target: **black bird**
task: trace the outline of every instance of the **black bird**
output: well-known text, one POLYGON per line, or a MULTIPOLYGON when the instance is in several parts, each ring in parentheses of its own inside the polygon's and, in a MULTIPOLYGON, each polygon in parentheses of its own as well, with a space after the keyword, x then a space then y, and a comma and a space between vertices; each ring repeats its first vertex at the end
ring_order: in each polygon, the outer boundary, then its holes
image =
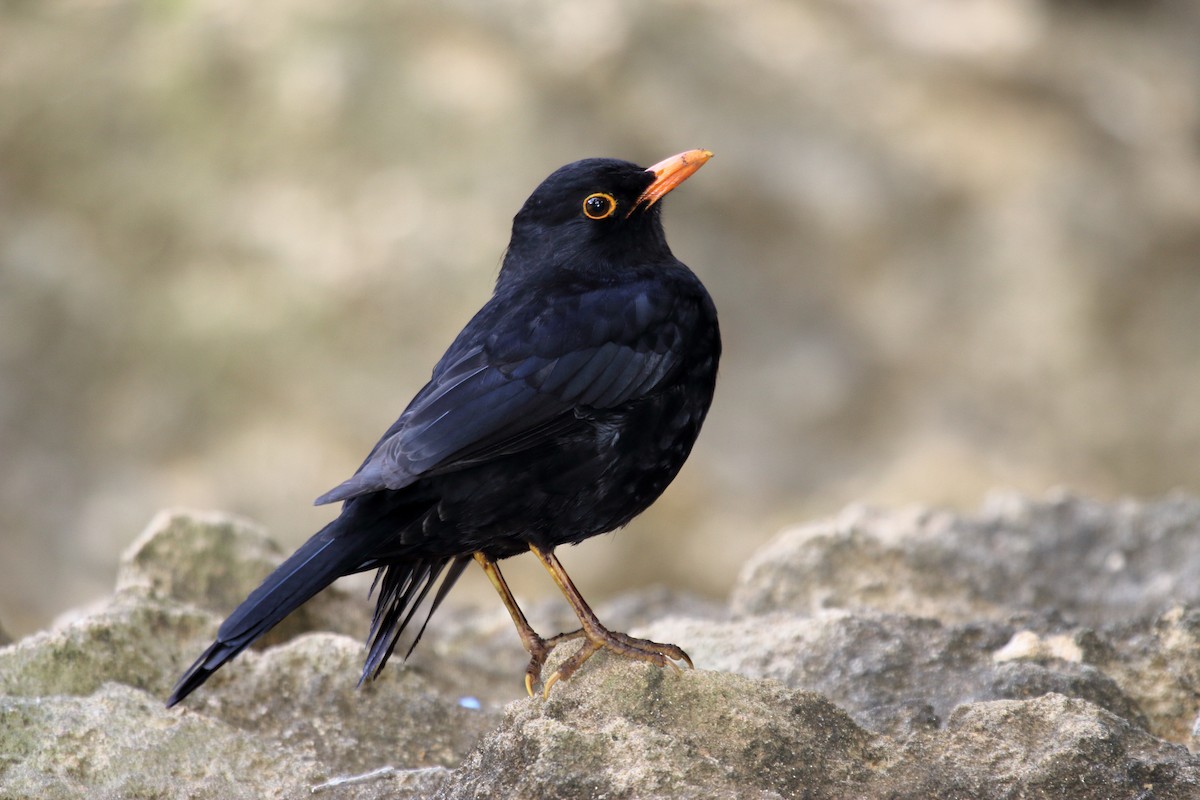
POLYGON ((378 676, 415 611, 442 576, 411 652, 433 613, 472 558, 484 569, 509 611, 531 659, 524 682, 531 697, 549 650, 564 640, 582 639, 582 646, 544 682, 543 695, 601 648, 662 666, 691 661, 682 649, 606 630, 577 591, 553 551, 623 526, 653 503, 675 477, 692 449, 712 400, 721 346, 715 307, 700 280, 670 252, 656 203, 709 160, 711 152, 693 149, 646 168, 616 159, 583 159, 556 170, 534 191, 514 218, 511 240, 491 299, 463 329, 433 370, 431 379, 372 450, 354 476, 315 501, 319 504, 343 501, 342 513, 289 557, 221 624, 215 641, 179 680, 166 704, 175 705, 281 620, 340 576, 378 568, 373 590, 379 592, 361 681, 378 676), (532 630, 504 581, 496 562, 531 550, 547 569, 579 618, 581 629, 544 640, 532 630))

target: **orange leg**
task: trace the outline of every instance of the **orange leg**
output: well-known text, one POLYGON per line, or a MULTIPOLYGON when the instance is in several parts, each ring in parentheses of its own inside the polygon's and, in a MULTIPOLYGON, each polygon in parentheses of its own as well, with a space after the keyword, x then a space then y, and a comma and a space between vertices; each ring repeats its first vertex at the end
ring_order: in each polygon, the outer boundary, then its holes
POLYGON ((662 667, 679 668, 675 661, 682 661, 693 667, 690 657, 679 647, 636 638, 605 628, 575 587, 561 564, 553 553, 531 545, 531 549, 551 575, 580 620, 581 629, 544 639, 533 630, 517 603, 500 571, 496 562, 478 551, 473 557, 486 574, 508 610, 524 646, 531 657, 525 676, 525 686, 530 697, 534 696, 534 685, 540 680, 541 670, 550 652, 560 643, 581 638, 585 640, 579 650, 562 663, 543 685, 543 698, 548 697, 551 688, 557 681, 568 679, 593 655, 602 648, 622 656, 647 661, 662 667))
MULTIPOLYGON (((584 662, 601 649, 606 649, 618 655, 651 662, 661 667, 669 666, 678 670, 677 660, 685 662, 690 667, 694 666, 690 658, 679 646, 630 637, 626 634, 610 631, 603 626, 573 584, 562 565, 552 551, 544 551, 531 544, 531 550, 551 575, 581 622, 580 630, 566 634, 562 634, 542 643, 548 651, 562 641, 579 638, 586 639, 579 650, 560 665, 543 685, 543 697, 548 697, 551 687, 559 680, 568 679, 584 662)), ((527 671, 527 689, 532 692, 527 671)))
POLYGON ((539 680, 542 667, 554 644, 549 644, 532 629, 517 603, 500 571, 496 562, 480 552, 476 552, 473 557, 482 568, 501 598, 515 625, 524 647, 531 656, 531 660, 526 670, 525 685, 530 698, 534 695, 533 686, 539 680))

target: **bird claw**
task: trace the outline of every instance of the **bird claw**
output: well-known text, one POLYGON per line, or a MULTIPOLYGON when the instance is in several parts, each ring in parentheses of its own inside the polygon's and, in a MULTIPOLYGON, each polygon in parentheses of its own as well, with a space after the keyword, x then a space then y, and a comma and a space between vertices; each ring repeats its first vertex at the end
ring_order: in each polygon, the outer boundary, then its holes
POLYGON ((539 641, 537 646, 531 650, 531 661, 526 671, 525 686, 530 698, 534 697, 534 685, 538 682, 543 665, 550 652, 560 643, 581 638, 586 639, 578 650, 570 656, 542 683, 542 697, 547 700, 552 687, 559 681, 568 679, 593 655, 603 649, 623 657, 650 662, 660 667, 669 667, 677 673, 683 672, 678 661, 686 663, 689 669, 694 669, 694 665, 688 654, 676 645, 659 643, 602 628, 595 630, 580 629, 539 641))
POLYGON ((548 699, 551 688, 557 681, 561 679, 561 672, 557 669, 544 684, 543 687, 542 698, 544 701, 548 699))
MULTIPOLYGON (((526 669, 525 680, 525 686, 528 694, 531 698, 535 696, 534 687, 541 679, 541 671, 551 651, 560 643, 582 637, 583 633, 582 628, 568 633, 561 633, 547 639, 535 636, 526 644, 531 656, 530 662, 526 669)), ((562 677, 561 670, 556 670, 543 686, 543 697, 548 696, 548 687, 562 677)))
POLYGON ((561 641, 564 634, 560 634, 547 640, 532 634, 526 645, 531 658, 526 670, 525 679, 525 686, 529 697, 534 697, 534 685, 539 682, 542 669, 547 658, 556 645, 561 641))

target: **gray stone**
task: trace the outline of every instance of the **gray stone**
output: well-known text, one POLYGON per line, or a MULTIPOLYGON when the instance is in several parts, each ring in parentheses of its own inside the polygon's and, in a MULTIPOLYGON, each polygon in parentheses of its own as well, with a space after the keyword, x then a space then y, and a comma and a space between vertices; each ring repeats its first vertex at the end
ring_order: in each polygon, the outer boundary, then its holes
MULTIPOLYGON (((1025 798, 1200 797, 1200 759, 1193 755, 1200 684, 1200 604, 1161 608, 1173 590, 1189 598, 1171 563, 1138 551, 1125 558, 1133 573, 1118 580, 1131 612, 1103 606, 1081 622, 1079 609, 1097 597, 1106 559, 1085 547, 1169 548, 1181 574, 1188 575, 1200 537, 1184 535, 1191 501, 1107 505, 1061 496, 1045 501, 1011 499, 969 518, 940 511, 850 511, 837 522, 785 534, 749 563, 732 612, 685 595, 652 589, 597 606, 612 626, 687 648, 699 669, 678 672, 599 654, 544 699, 523 697, 521 678, 526 660, 504 609, 444 609, 412 660, 391 664, 379 680, 356 689, 364 646, 336 629, 365 626, 368 613, 362 600, 337 591, 271 646, 246 651, 176 709, 161 708, 170 685, 210 640, 221 617, 276 563, 279 553, 258 529, 222 515, 163 514, 125 557, 116 594, 42 632, 0 648, 0 797, 311 797, 353 800, 442 797, 617 798, 1025 798), (1050 554, 1056 546, 1076 548, 1078 562, 1050 554), (1004 587, 994 572, 1041 588, 1004 587), (816 581, 811 592, 793 581, 816 581)), ((532 614, 554 627, 572 624, 558 603, 531 603, 532 614)), ((547 674, 573 650, 568 643, 552 655, 547 674)))
MULTIPOLYGON (((181 707, 168 713, 160 707, 173 682, 210 641, 220 619, 212 610, 231 610, 277 562, 279 549, 256 528, 225 515, 172 512, 159 515, 123 559, 117 592, 105 602, 70 616, 60 625, 0 649, 0 697, 10 705, 11 718, 29 727, 27 700, 74 697, 62 713, 86 719, 108 716, 112 692, 138 689, 137 702, 121 702, 106 731, 114 750, 139 748, 144 731, 158 719, 200 721, 225 735, 199 736, 195 761, 222 764, 229 735, 249 736, 284 754, 280 770, 247 774, 241 789, 229 789, 237 775, 231 768, 224 783, 196 777, 195 796, 233 797, 288 796, 328 776, 359 776, 353 780, 332 780, 320 790, 330 797, 427 796, 445 777, 432 766, 457 764, 500 716, 496 702, 469 703, 452 689, 475 682, 469 669, 443 663, 434 653, 422 657, 420 669, 398 664, 361 690, 355 689, 365 649, 360 642, 335 633, 303 633, 349 602, 335 593, 276 638, 286 644, 245 652, 181 707), (362 775, 383 770, 367 781, 362 775)), ((3 748, 27 768, 9 773, 15 787, 38 786, 35 796, 74 796, 88 787, 130 797, 161 780, 151 774, 139 779, 134 763, 109 763, 107 750, 88 755, 93 771, 76 783, 43 767, 64 754, 53 747, 31 749, 3 748)), ((354 608, 354 621, 365 628, 369 615, 365 608, 354 608)), ((193 787, 192 779, 184 775, 179 785, 193 787)), ((150 766, 166 770, 167 760, 150 766)), ((147 757, 167 759, 166 751, 147 757)))
POLYGON ((902 759, 913 758, 912 766, 902 769, 922 790, 906 792, 909 797, 1026 798, 1061 798, 1105 800, 1121 797, 1169 800, 1200 797, 1200 761, 1181 746, 1169 744, 1085 701, 1049 694, 1029 700, 978 703, 960 706, 949 719, 945 731, 929 736, 922 744, 905 747, 902 759))
POLYGON ((1200 603, 1200 500, 1180 495, 1152 503, 1125 501, 1110 505, 1062 492, 1043 501, 1005 494, 994 495, 979 514, 967 515, 918 507, 893 511, 853 505, 837 517, 787 530, 755 554, 745 565, 731 598, 734 613, 751 614, 786 611, 808 614, 824 608, 870 609, 950 620, 1003 619, 1014 613, 1052 609, 1086 625, 1098 625, 1157 615, 1180 603, 1200 603))
POLYGON ((0 697, 0 797, 52 799, 80 798, 186 797, 219 800, 230 798, 297 797, 321 775, 318 766, 268 740, 201 715, 166 711, 158 698, 128 686, 107 683, 88 696, 0 697))
POLYGON ((1008 624, 990 622, 945 626, 936 620, 875 612, 824 611, 811 617, 781 614, 738 618, 724 623, 670 618, 638 630, 636 634, 661 641, 685 642, 697 666, 779 681, 792 688, 820 692, 849 712, 860 725, 877 732, 899 733, 942 722, 958 704, 983 700, 1030 697, 1054 691, 1088 700, 1145 727, 1148 723, 1137 705, 1112 678, 1085 660, 1073 637, 1085 635, 1069 628, 1040 636, 1008 624), (1055 643, 1059 650, 1014 647, 1011 642, 1030 639, 1055 643))
POLYGON ((325 765, 261 732, 241 730, 205 715, 163 708, 159 699, 127 686, 106 683, 91 695, 26 698, 0 695, 0 797, 46 800, 116 800, 185 797, 191 800, 252 800, 309 796, 330 800, 424 800, 445 783, 450 772, 442 768, 410 769, 383 768, 363 776, 331 774, 325 765))
POLYGON ((397 665, 384 671, 378 679, 357 687, 364 651, 362 643, 337 634, 313 632, 259 654, 254 652, 221 670, 208 684, 184 702, 189 709, 279 742, 338 773, 362 773, 383 767, 414 768, 457 765, 485 732, 495 726, 500 717, 500 709, 488 703, 477 709, 467 708, 461 696, 441 691, 428 675, 459 668, 435 658, 423 659, 420 666, 397 665))
POLYGON ((1194 733, 1200 697, 1200 606, 1176 607, 1152 621, 1120 625, 1108 632, 1108 647, 1096 650, 1096 665, 1107 673, 1136 703, 1147 718, 1150 732, 1167 740, 1186 744, 1196 750, 1200 744, 1194 733))
POLYGON ((869 764, 877 758, 870 736, 830 702, 816 694, 790 691, 775 683, 753 681, 733 675, 701 671, 681 673, 597 656, 565 686, 556 688, 548 701, 518 701, 510 705, 505 721, 462 766, 442 797, 453 798, 521 797, 525 798, 652 797, 775 798, 830 795, 866 785, 869 764))
POLYGON ((211 615, 190 607, 125 596, 113 598, 89 614, 77 617, 61 626, 34 634, 0 649, 0 693, 28 697, 51 695, 88 695, 105 683, 116 682, 164 697, 178 676, 181 667, 202 646, 218 620, 211 615))
POLYGON ((677 673, 607 658, 563 687, 547 702, 523 701, 512 704, 502 725, 488 736, 443 788, 440 798, 793 798, 1034 798, 1193 797, 1200 786, 1200 762, 1181 746, 1169 744, 1086 701, 1051 693, 1031 699, 982 702, 960 705, 941 729, 926 727, 902 738, 870 734, 821 695, 787 689, 772 681, 756 681, 725 673, 700 671, 677 673))
MULTIPOLYGON (((229 514, 174 509, 160 512, 122 555, 116 583, 116 592, 192 605, 224 618, 280 563, 286 555, 259 525, 229 514)), ((370 612, 363 597, 351 595, 334 585, 291 614, 255 645, 260 648, 276 644, 308 631, 323 630, 364 637, 370 612)))

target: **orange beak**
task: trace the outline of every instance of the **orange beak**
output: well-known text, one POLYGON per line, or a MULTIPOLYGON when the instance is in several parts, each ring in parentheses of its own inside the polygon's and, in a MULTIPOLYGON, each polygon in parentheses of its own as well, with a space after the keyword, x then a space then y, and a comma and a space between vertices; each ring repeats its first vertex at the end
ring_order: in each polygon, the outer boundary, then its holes
POLYGON ((638 198, 634 205, 634 210, 645 204, 647 209, 679 185, 713 157, 713 152, 701 149, 693 149, 670 157, 650 167, 646 171, 655 174, 655 180, 638 198))

